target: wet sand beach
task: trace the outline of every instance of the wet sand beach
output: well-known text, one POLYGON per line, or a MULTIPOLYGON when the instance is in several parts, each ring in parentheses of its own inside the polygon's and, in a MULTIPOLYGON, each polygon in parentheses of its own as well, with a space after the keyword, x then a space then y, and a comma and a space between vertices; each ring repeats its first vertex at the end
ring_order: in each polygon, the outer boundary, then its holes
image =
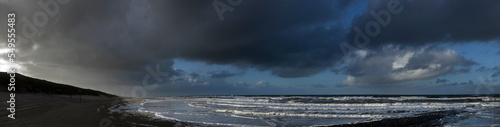
POLYGON ((0 110, 1 117, 0 118, 0 127, 64 127, 68 126, 77 127, 104 127, 139 126, 147 126, 151 125, 156 126, 172 126, 176 123, 165 121, 155 121, 140 115, 125 114, 109 113, 108 108, 117 103, 123 103, 122 98, 116 97, 82 96, 81 103, 78 95, 76 96, 60 95, 34 94, 16 94, 16 106, 15 119, 12 119, 6 116, 11 113, 4 107, 8 107, 7 100, 10 94, 5 92, 0 92, 0 96, 2 103, 2 110, 0 110))

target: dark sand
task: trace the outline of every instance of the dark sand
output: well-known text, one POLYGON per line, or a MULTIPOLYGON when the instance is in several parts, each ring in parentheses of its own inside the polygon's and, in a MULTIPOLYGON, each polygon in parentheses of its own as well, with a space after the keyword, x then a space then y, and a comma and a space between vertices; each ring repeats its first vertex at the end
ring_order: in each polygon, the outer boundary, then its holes
POLYGON ((0 127, 82 127, 116 127, 139 126, 145 126, 149 125, 158 126, 173 126, 177 123, 166 121, 159 121, 151 120, 145 116, 129 114, 116 113, 110 114, 108 108, 113 105, 121 103, 125 103, 122 98, 116 97, 111 97, 82 96, 82 101, 81 103, 78 95, 71 98, 67 95, 28 94, 16 94, 16 109, 15 120, 7 117, 10 113, 7 109, 9 104, 5 102, 9 99, 9 93, 0 92, 0 99, 2 102, 0 106, 2 110, 0 110, 0 127))

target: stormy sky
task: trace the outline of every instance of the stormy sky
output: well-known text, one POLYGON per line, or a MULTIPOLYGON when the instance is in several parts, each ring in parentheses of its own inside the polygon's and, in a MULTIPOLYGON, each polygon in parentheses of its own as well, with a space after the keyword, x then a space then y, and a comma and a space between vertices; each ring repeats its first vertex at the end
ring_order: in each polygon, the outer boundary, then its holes
MULTIPOLYGON (((440 1, 424 0, 373 0, 367 1, 351 0, 206 0, 38 0, 0 0, 0 19, 6 24, 8 13, 16 13, 16 64, 7 63, 7 30, 0 30, 1 72, 14 67, 22 74, 51 81, 104 91, 123 96, 207 95, 260 94, 489 94, 500 93, 500 0, 444 0, 440 1)), ((1 25, 0 29, 7 29, 7 25, 1 25)))

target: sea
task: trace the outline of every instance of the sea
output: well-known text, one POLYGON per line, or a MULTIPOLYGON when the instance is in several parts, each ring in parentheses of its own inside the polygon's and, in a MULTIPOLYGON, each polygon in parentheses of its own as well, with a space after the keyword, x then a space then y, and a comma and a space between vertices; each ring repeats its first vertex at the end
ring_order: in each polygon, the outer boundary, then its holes
POLYGON ((141 101, 137 101, 111 107, 109 111, 119 111, 146 115, 152 119, 157 119, 176 122, 188 123, 195 126, 306 126, 362 125, 385 126, 392 126, 394 122, 401 122, 406 126, 409 120, 414 121, 420 119, 424 119, 415 123, 410 123, 411 126, 500 126, 500 95, 285 95, 265 95, 260 96, 179 96, 148 98, 142 98, 141 101), (391 124, 376 122, 376 121, 392 120, 391 124), (433 116, 424 116, 434 113, 433 116))

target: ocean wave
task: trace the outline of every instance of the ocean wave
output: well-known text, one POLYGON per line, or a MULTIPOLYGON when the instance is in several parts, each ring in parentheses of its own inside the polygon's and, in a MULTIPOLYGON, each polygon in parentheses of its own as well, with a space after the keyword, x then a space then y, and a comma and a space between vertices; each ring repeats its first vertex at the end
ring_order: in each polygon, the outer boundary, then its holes
POLYGON ((443 111, 462 111, 467 112, 457 114, 455 121, 462 121, 474 116, 478 119, 487 119, 497 121, 500 117, 499 99, 496 97, 449 97, 405 96, 401 97, 357 96, 334 97, 322 96, 318 97, 314 96, 271 96, 267 97, 263 96, 190 96, 186 97, 167 97, 146 99, 142 101, 114 107, 114 111, 140 112, 150 114, 153 118, 187 122, 205 125, 226 126, 236 126, 243 125, 258 126, 281 125, 302 126, 325 125, 333 125, 337 123, 374 121, 385 119, 405 118, 419 114, 443 111), (301 123, 301 121, 315 121, 308 124, 301 123), (489 112, 491 110, 496 112, 489 112))

